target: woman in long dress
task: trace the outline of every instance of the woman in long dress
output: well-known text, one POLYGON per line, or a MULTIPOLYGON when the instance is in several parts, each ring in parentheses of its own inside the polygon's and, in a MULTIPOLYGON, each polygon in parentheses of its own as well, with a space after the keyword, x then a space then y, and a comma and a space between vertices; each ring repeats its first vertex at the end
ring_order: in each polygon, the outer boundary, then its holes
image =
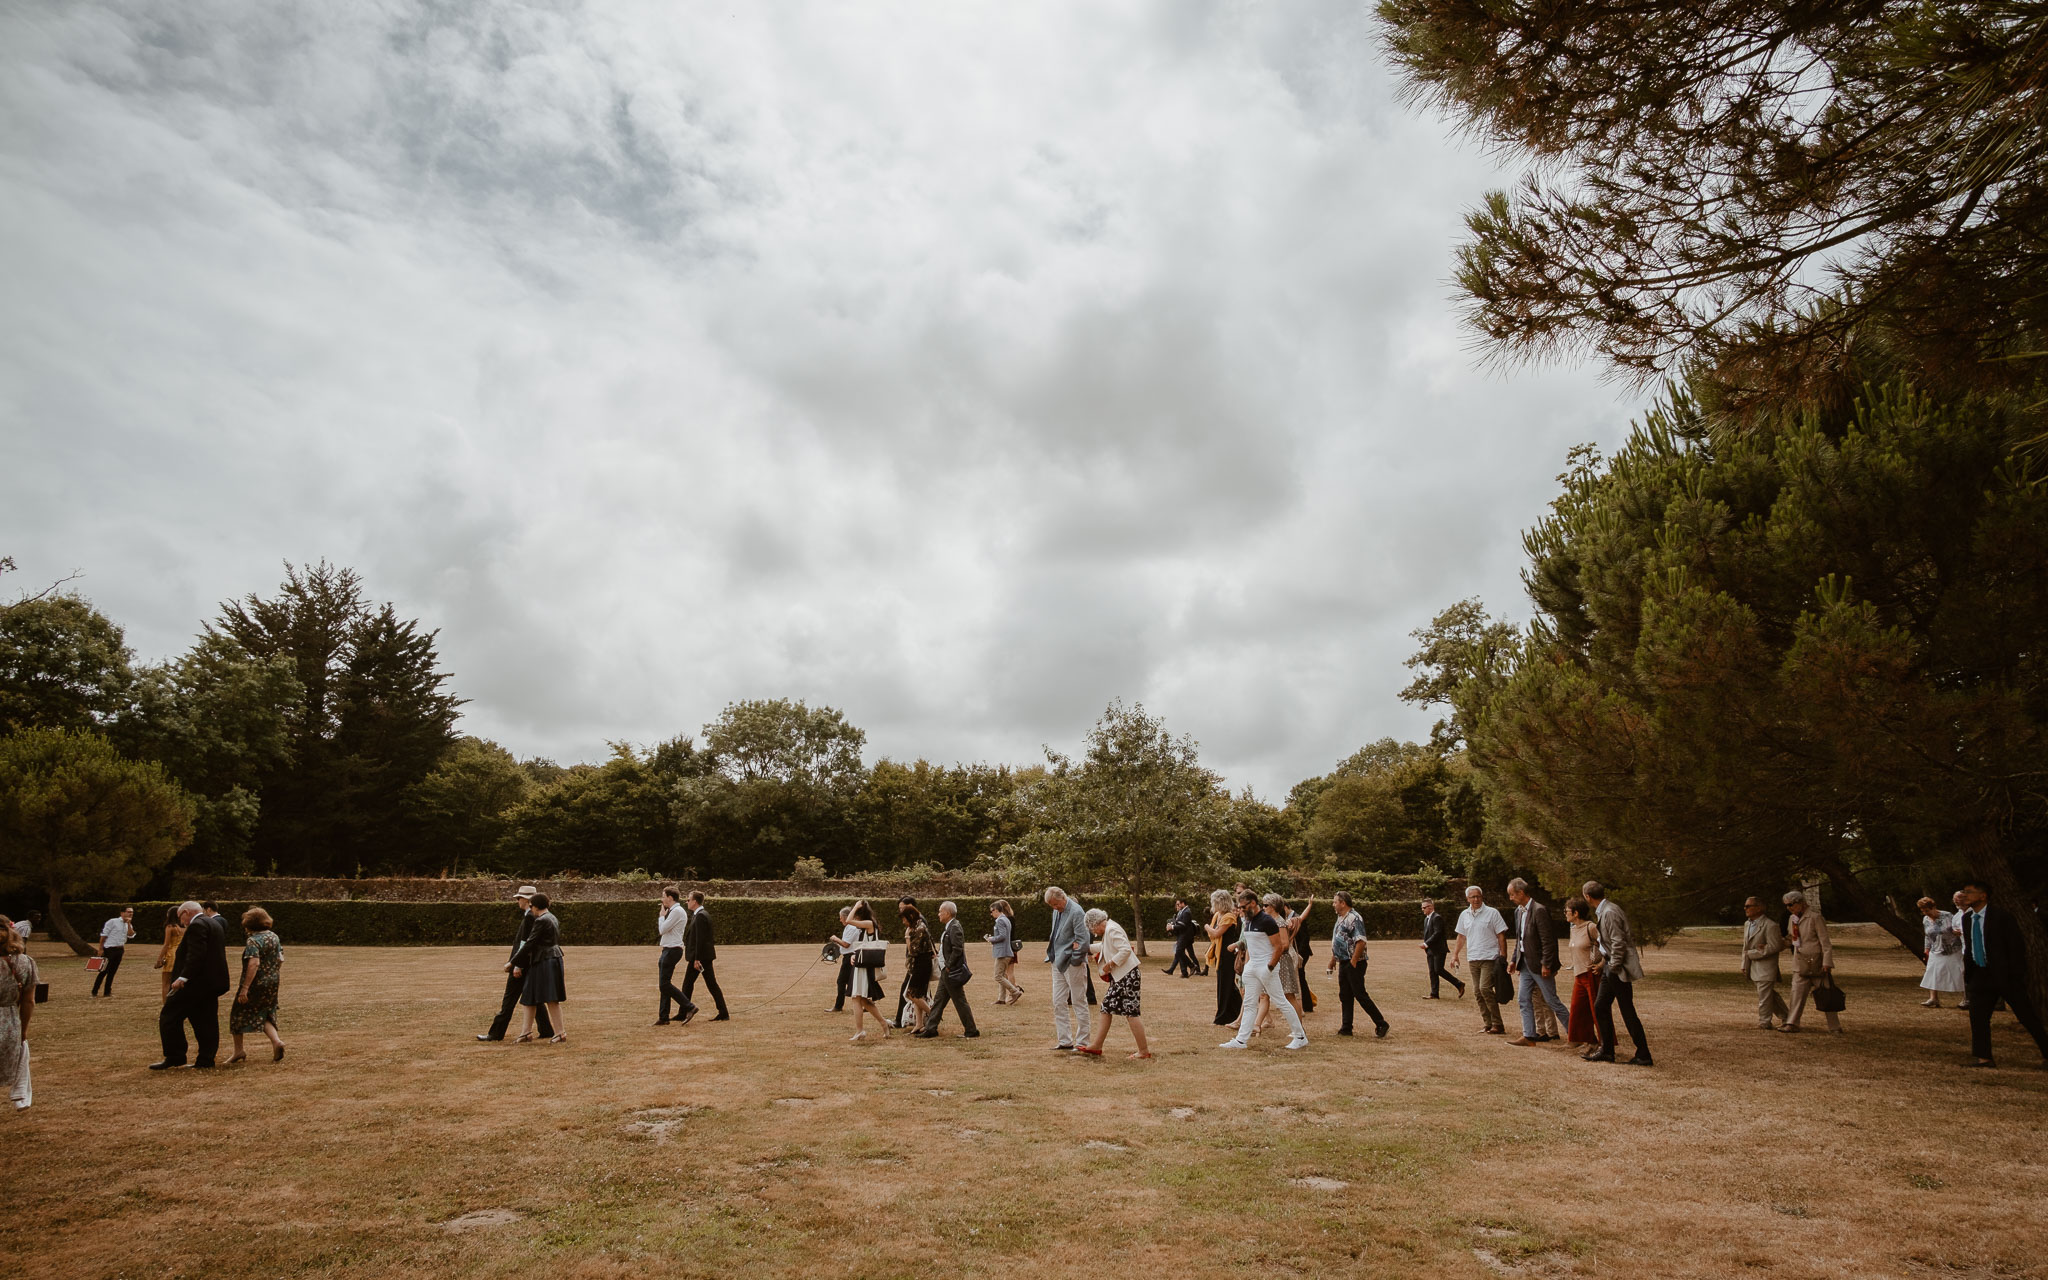
POLYGON ((167 909, 162 944, 159 955, 153 967, 161 972, 162 998, 167 1001, 171 994, 172 973, 177 949, 185 931, 180 921, 176 904, 167 909))
POLYGON ((25 954, 24 944, 11 919, 0 915, 0 1085, 6 1088, 17 1110, 26 1110, 33 1103, 29 1067, 28 1030, 34 1008, 34 993, 39 977, 34 959, 25 954))
POLYGON ((524 1012, 524 1025, 517 1042, 532 1042, 535 1038, 536 1010, 544 1006, 554 1030, 550 1043, 566 1043, 566 1026, 560 1006, 567 999, 558 920, 549 910, 549 899, 545 893, 533 895, 529 908, 534 914, 533 926, 509 964, 516 976, 523 974, 524 986, 520 999, 524 1012))
POLYGON ((273 921, 265 909, 253 907, 244 912, 241 923, 248 934, 243 956, 243 972, 230 1014, 229 1029, 233 1037, 233 1052, 229 1064, 245 1061, 244 1035, 258 1030, 271 1042, 274 1062, 282 1060, 286 1050, 276 1024, 282 957, 281 941, 272 928, 273 921))
POLYGON ((1218 952, 1211 963, 1217 982, 1217 1008, 1214 1025, 1235 1027, 1241 1013, 1241 990, 1239 986, 1232 951, 1238 941, 1240 926, 1229 891, 1217 889, 1210 896, 1213 917, 1204 929, 1218 952))
POLYGON ((1566 1040, 1572 1046, 1592 1046, 1598 1043, 1594 1006, 1599 981, 1600 959, 1597 927, 1591 918, 1590 904, 1584 899, 1575 897, 1566 902, 1565 911, 1569 929, 1568 951, 1575 976, 1566 1029, 1566 1040))
MULTIPOLYGON (((882 997, 883 966, 864 966, 856 960, 851 969, 851 984, 848 997, 855 1007, 855 1032, 849 1042, 861 1042, 868 1039, 863 1020, 871 1014, 888 1039, 888 1020, 877 1003, 882 997)), ((838 939, 841 952, 860 951, 879 942, 878 926, 867 900, 860 900, 853 904, 851 914, 838 939)))
POLYGON ((898 912, 904 925, 907 973, 905 993, 909 1002, 916 1010, 915 1030, 924 1031, 930 1007, 929 993, 934 967, 935 948, 925 918, 914 905, 902 904, 898 912))
POLYGON ((1923 1002, 1923 1007, 1939 1008, 1941 993, 1962 994, 1964 990, 1964 966, 1960 928, 1953 914, 1941 910, 1938 903, 1930 897, 1922 897, 1917 904, 1922 913, 1926 956, 1925 971, 1920 986, 1929 992, 1929 998, 1923 1002))

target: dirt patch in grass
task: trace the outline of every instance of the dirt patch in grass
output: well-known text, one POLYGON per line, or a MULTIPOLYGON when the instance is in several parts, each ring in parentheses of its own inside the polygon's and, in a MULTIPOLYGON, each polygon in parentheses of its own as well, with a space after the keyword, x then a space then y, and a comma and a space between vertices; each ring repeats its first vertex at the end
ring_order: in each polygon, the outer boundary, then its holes
POLYGON ((1161 1059, 1143 1064, 1055 1055, 1043 967, 1025 969, 1036 1003, 996 1009, 972 983, 983 1038, 846 1044, 850 1017, 827 1014, 832 974, 809 947, 725 948, 719 960, 728 991, 774 992, 807 975, 783 1002, 720 1022, 651 1029, 654 949, 570 949, 569 1045, 476 1043, 502 991, 498 949, 288 949, 281 1017, 291 1054, 210 1073, 155 1073, 153 983, 93 1002, 80 961, 37 946, 54 994, 34 1020, 37 1107, 0 1116, 0 1190, 11 1207, 4 1272, 27 1277, 507 1277, 596 1280, 731 1276, 1068 1275, 1098 1259, 1124 1273, 1255 1275, 1719 1277, 1797 1267, 1802 1277, 2043 1274, 2030 1221, 2048 1197, 2048 1166, 2037 1154, 2048 1083, 2015 1025, 1999 1020, 1999 1072, 1965 1071, 1966 1014, 1918 1008, 1917 965, 1887 939, 1840 929, 1838 962, 1852 997, 1845 1037, 1762 1035, 1725 935, 1653 951, 1638 1003, 1659 1064, 1652 1070, 1583 1064, 1561 1046, 1518 1048, 1479 1034, 1471 1001, 1428 1001, 1420 953, 1396 943, 1376 948, 1371 987, 1397 1035, 1338 1039, 1334 998, 1308 1020, 1311 1048, 1287 1054, 1269 1037, 1242 1053, 1216 1052, 1209 984, 1147 984, 1146 1023, 1161 1059))

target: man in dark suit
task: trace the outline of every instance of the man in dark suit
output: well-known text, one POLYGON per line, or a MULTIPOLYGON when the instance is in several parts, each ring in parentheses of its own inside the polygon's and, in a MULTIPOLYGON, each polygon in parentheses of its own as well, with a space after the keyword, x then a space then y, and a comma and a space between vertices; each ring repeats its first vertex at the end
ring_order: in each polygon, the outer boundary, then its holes
POLYGON ((1430 999, 1440 998, 1440 983, 1446 981, 1455 986, 1462 998, 1466 986, 1456 977, 1446 971, 1445 962, 1449 947, 1449 933, 1443 917, 1436 912, 1434 900, 1426 899, 1421 902, 1423 925, 1421 948, 1425 951, 1430 981, 1430 999))
POLYGON ((937 991, 927 1016, 925 1028, 912 1034, 919 1038, 936 1038, 943 1013, 949 1003, 957 1007, 963 1027, 963 1037, 976 1038, 979 1034, 972 1012, 964 997, 964 985, 972 977, 965 959, 964 932, 957 919, 957 907, 952 901, 940 903, 938 915, 943 925, 938 951, 937 991))
POLYGON ((190 1022, 198 1053, 193 1065, 197 1069, 214 1069, 219 1039, 218 999, 229 991, 231 982, 225 951, 225 926, 218 916, 202 916, 200 903, 187 901, 179 909, 179 920, 185 931, 175 955, 170 994, 165 1000, 159 1021, 163 1058, 149 1069, 162 1070, 185 1065, 188 1046, 183 1024, 190 1022))
POLYGON ((693 1008, 692 995, 697 980, 701 976, 717 1008, 717 1014, 711 1021, 729 1020, 729 1011, 715 976, 714 965, 716 954, 712 920, 705 906, 705 896, 701 890, 693 890, 688 897, 691 915, 684 934, 684 958, 688 966, 682 990, 685 1006, 693 1008))
POLYGON ((2001 997, 2030 1035, 2048 1065, 2048 1037, 2027 985, 2027 946, 2011 913, 1989 901, 1988 887, 1975 879, 1963 886, 1963 900, 1969 912, 1963 923, 1964 978, 1969 1004, 1973 1060, 1967 1066, 1985 1068, 1996 1066, 1991 1039, 1991 1020, 2001 997))
MULTIPOLYGON (((478 1041, 502 1041, 517 1010, 524 985, 524 976, 514 976, 508 972, 500 1011, 491 1024, 488 1032, 477 1036, 478 1041)), ((514 899, 520 909, 519 923, 510 954, 516 955, 530 932, 534 917, 527 907, 537 891, 532 885, 523 885, 516 891, 514 899)), ((544 1006, 536 1006, 538 1034, 543 1039, 553 1037, 553 1026, 544 1006)))
POLYGON ((1192 908, 1184 897, 1175 897, 1176 913, 1170 922, 1169 929, 1176 939, 1172 960, 1163 972, 1170 975, 1178 971, 1183 978, 1195 976, 1201 971, 1201 966, 1195 956, 1194 941, 1198 928, 1192 908))
POLYGON ((1555 976, 1560 968, 1558 938, 1546 905, 1529 894, 1527 882, 1518 876, 1506 888, 1517 909, 1517 932, 1509 970, 1518 975, 1518 1000, 1522 1021, 1522 1036, 1508 1043, 1523 1046, 1558 1040, 1561 1025, 1569 1022, 1569 1010, 1556 993, 1555 976))

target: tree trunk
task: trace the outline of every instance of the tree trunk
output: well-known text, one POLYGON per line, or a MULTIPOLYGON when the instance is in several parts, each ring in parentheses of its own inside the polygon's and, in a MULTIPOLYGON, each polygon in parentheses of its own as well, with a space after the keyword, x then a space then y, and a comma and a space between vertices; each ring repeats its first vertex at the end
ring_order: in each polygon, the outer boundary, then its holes
POLYGON ((1133 926, 1132 931, 1135 953, 1140 959, 1147 956, 1139 893, 1135 889, 1131 889, 1126 892, 1133 914, 1133 926))
POLYGON ((62 895, 57 889, 46 889, 48 901, 48 921, 53 932, 79 955, 88 956, 93 954, 93 947, 81 939, 62 909, 62 895))
POLYGON ((2017 928, 2026 947, 2027 971, 2022 979, 2037 1011, 2048 1009, 2048 930, 2037 911, 2040 905, 2023 887, 2013 868, 2009 844, 1989 835, 1980 844, 1973 862, 1991 889, 1993 903, 2002 907, 2017 928))
MULTIPOLYGON (((1822 858, 1816 867, 1826 874, 1831 885, 1847 906, 1883 928, 1900 942, 1915 957, 1924 960, 1924 929, 1918 919, 1907 921, 1890 908, 1882 897, 1865 886, 1845 863, 1833 858, 1822 858)), ((1823 909, 1823 918, 1833 918, 1823 909)))

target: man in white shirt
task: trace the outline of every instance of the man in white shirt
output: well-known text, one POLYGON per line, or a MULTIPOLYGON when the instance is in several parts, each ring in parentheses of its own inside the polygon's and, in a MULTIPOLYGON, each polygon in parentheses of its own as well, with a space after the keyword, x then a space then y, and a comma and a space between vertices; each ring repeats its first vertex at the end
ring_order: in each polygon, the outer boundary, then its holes
POLYGON ((1472 885, 1464 892, 1469 906, 1461 913, 1455 928, 1456 937, 1450 966, 1455 969, 1464 961, 1470 961, 1471 982, 1482 1019, 1482 1033, 1505 1035, 1495 987, 1496 969, 1503 962, 1507 929, 1505 920, 1495 908, 1485 904, 1480 886, 1472 885))
POLYGON ((1274 937, 1280 930, 1281 924, 1262 907, 1257 896, 1248 890, 1241 890, 1238 897, 1242 927, 1240 945, 1243 949, 1243 1010, 1236 1036, 1218 1047, 1225 1049, 1245 1049, 1259 1016, 1259 996, 1264 993, 1270 1006, 1284 1015, 1293 1034, 1286 1049, 1297 1050, 1306 1047, 1308 1041, 1299 1015, 1285 995, 1279 976, 1273 967, 1275 960, 1274 937))
POLYGON ((101 930, 97 948, 104 965, 96 975, 89 998, 100 995, 103 983, 105 995, 110 999, 113 994, 113 980, 125 954, 125 947, 134 938, 133 907, 123 909, 119 915, 106 921, 101 930))
POLYGON ((668 1025, 671 1021, 670 1005, 673 1001, 680 1022, 686 1024, 696 1013, 695 1005, 674 984, 673 973, 684 956, 684 935, 692 913, 681 905, 680 891, 674 886, 666 886, 662 891, 662 905, 657 919, 660 953, 658 962, 659 1008, 655 1026, 668 1025))

